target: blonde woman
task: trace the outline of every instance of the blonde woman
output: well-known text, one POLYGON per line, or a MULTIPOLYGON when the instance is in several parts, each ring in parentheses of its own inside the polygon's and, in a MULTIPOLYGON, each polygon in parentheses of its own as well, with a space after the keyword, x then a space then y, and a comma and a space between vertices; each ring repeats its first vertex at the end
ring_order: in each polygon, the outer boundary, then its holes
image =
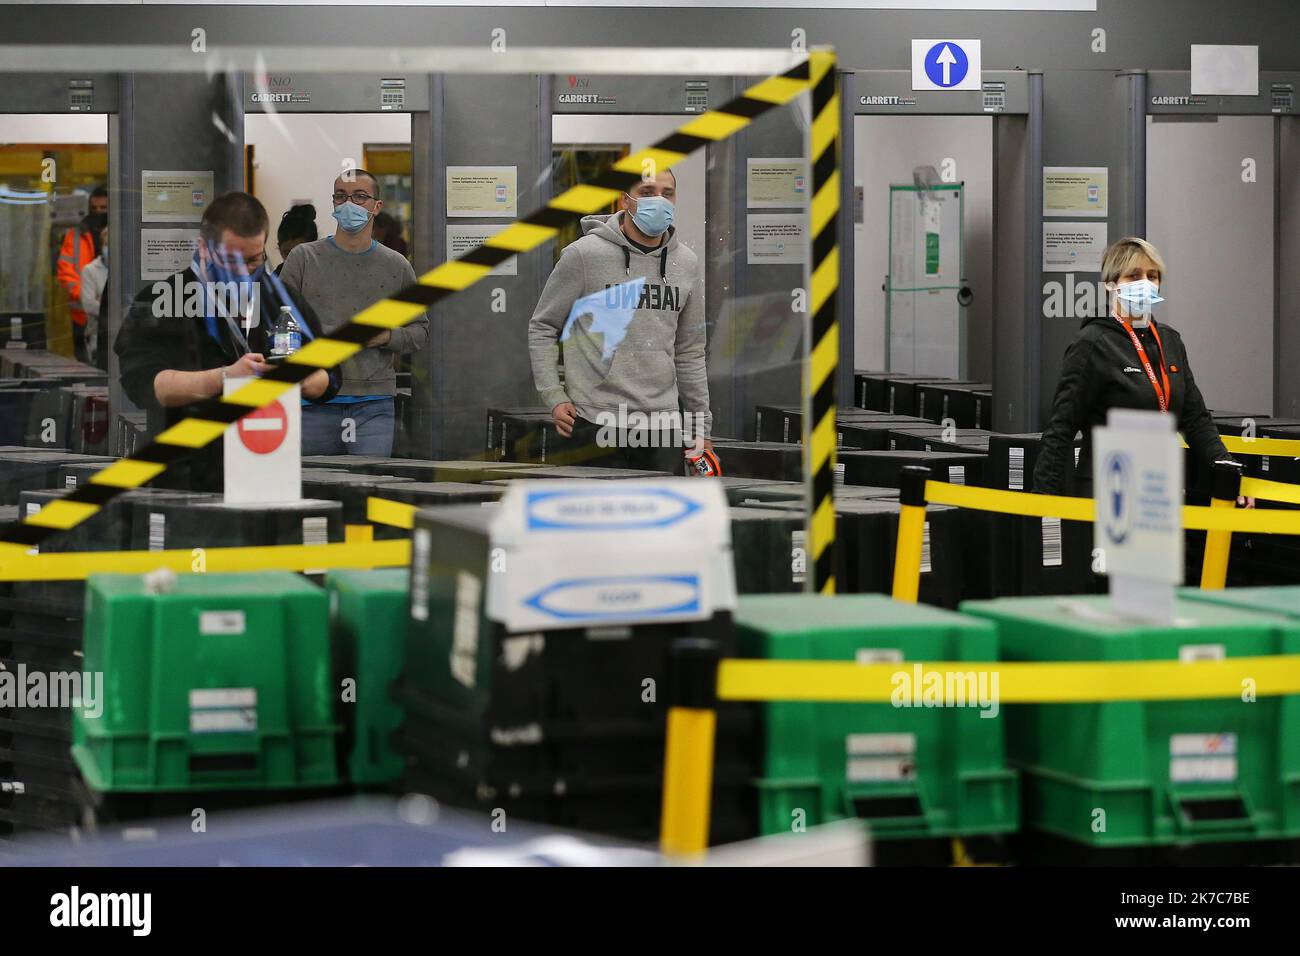
POLYGON ((1160 301, 1159 288, 1167 269, 1156 247, 1146 240, 1132 236, 1114 242, 1103 253, 1102 280, 1110 295, 1110 314, 1088 319, 1067 351, 1033 478, 1035 492, 1092 496, 1091 429, 1104 424, 1110 408, 1126 408, 1166 412, 1172 414, 1199 467, 1210 469, 1215 461, 1230 459, 1193 377, 1183 341, 1176 330, 1153 320, 1153 308, 1160 301), (1083 444, 1076 467, 1073 456, 1073 439, 1082 430, 1083 444))

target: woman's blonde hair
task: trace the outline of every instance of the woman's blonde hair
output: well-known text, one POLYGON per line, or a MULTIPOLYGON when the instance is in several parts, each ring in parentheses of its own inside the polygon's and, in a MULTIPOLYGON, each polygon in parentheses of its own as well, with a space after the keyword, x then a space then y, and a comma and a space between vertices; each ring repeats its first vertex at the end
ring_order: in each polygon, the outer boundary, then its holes
POLYGON ((1141 237, 1124 237, 1109 245, 1102 256, 1101 278, 1103 282, 1109 284, 1117 282, 1131 271, 1136 263, 1143 258, 1150 260, 1159 272, 1161 281, 1166 277, 1165 264, 1159 252, 1153 244, 1141 237))

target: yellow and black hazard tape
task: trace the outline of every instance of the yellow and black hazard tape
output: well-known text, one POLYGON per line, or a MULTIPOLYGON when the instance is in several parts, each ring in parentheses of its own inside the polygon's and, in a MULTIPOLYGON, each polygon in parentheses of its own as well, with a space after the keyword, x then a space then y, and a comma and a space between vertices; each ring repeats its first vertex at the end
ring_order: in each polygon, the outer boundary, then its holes
POLYGON ((834 506, 834 480, 836 460, 836 383, 839 359, 839 327, 836 311, 839 263, 838 249, 840 101, 834 55, 814 53, 810 58, 812 93, 811 161, 813 189, 809 220, 812 249, 810 302, 811 326, 805 388, 806 399, 802 438, 805 451, 805 473, 811 476, 811 516, 808 531, 808 545, 812 568, 811 585, 815 593, 835 593, 834 562, 835 523, 834 506))
MULTIPOLYGON (((999 705, 1007 704, 1238 698, 1248 686, 1256 696, 1300 695, 1300 655, 1270 655, 1209 661, 1047 662, 949 661, 860 664, 849 661, 800 661, 725 659, 718 664, 717 695, 720 700, 747 701, 891 702, 908 689, 907 699, 918 700, 927 675, 939 675, 946 686, 948 674, 968 692, 983 673, 983 692, 999 705)), ((966 706, 978 706, 980 700, 968 694, 966 706)))
MULTIPOLYGON (((29 547, 80 524, 121 493, 140 487, 165 472, 170 465, 221 437, 229 426, 248 413, 269 404, 317 370, 333 368, 357 352, 380 331, 405 326, 440 301, 475 284, 508 258, 537 248, 583 216, 600 211, 642 179, 644 163, 653 163, 656 170, 667 169, 705 145, 727 139, 773 108, 783 106, 811 88, 823 107, 814 111, 820 117, 834 90, 834 54, 814 51, 807 60, 784 73, 763 80, 721 106, 701 114, 655 144, 625 157, 590 183, 576 185, 455 260, 446 262, 419 277, 417 282, 361 311, 347 324, 327 336, 318 336, 279 366, 229 395, 199 402, 195 414, 163 431, 149 444, 112 465, 31 516, 0 529, 0 541, 29 547)), ((814 183, 836 180, 837 155, 832 151, 814 178, 814 183)), ((814 133, 814 142, 822 141, 825 154, 826 123, 814 133)), ((820 291, 830 302, 830 323, 834 320, 833 303, 823 279, 820 291)), ((825 200, 814 209, 814 220, 827 209, 825 200)), ((838 138, 838 114, 833 117, 838 138)), ((813 301, 818 300, 816 278, 813 301)), ((833 240, 833 228, 824 231, 833 240)))

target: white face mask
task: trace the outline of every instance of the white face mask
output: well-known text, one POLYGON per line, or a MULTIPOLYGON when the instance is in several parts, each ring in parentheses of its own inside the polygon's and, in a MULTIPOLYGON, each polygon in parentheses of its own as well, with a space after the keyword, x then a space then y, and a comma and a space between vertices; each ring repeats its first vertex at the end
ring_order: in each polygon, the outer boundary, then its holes
POLYGON ((1114 293, 1121 306, 1121 312, 1132 319, 1131 324, 1137 327, 1145 326, 1155 304, 1165 300, 1158 294, 1159 286, 1151 280, 1143 278, 1132 282, 1117 284, 1114 289, 1114 293))

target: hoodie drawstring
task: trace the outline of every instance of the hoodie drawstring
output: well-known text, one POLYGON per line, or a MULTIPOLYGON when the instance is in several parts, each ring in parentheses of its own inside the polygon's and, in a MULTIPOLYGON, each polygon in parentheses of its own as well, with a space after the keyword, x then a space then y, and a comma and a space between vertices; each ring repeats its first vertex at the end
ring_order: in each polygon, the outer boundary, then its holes
POLYGON ((630 275, 630 248, 626 246, 622 246, 625 259, 625 275, 630 275))
POLYGON ((660 257, 660 279, 666 282, 666 264, 667 246, 665 245, 660 257))

